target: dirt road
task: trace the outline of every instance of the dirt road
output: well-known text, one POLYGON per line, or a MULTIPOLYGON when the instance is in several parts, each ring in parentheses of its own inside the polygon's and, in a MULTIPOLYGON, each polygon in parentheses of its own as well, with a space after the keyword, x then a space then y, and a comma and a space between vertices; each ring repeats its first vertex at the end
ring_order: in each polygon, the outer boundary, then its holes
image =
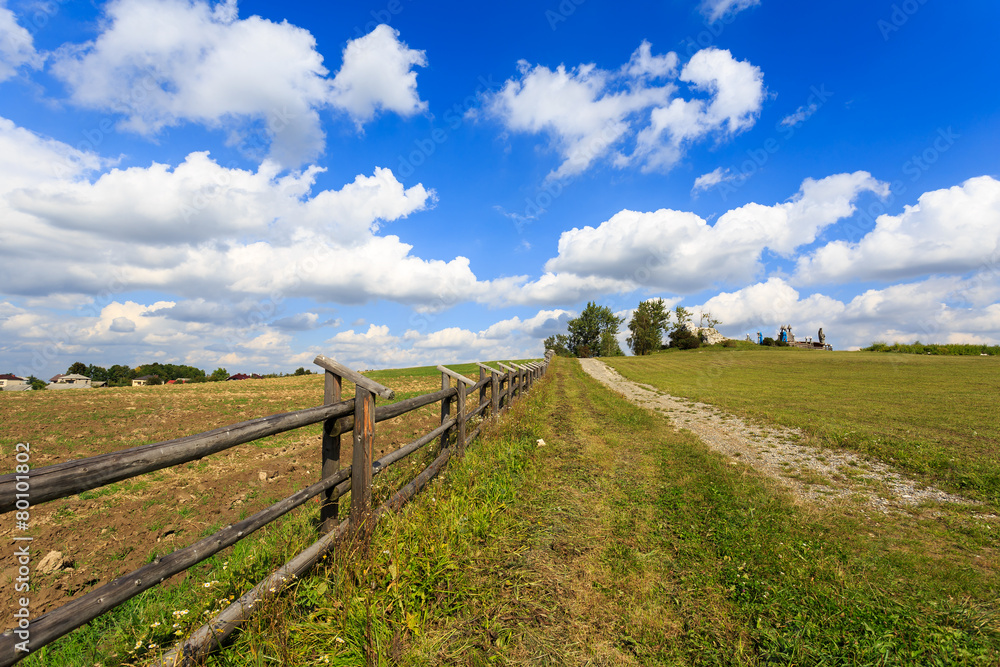
POLYGON ((881 462, 867 459, 855 453, 803 445, 806 438, 801 431, 768 424, 752 424, 709 405, 671 396, 651 386, 631 382, 598 359, 580 359, 581 366, 588 374, 634 403, 668 417, 677 427, 691 430, 709 447, 749 466, 784 483, 798 498, 813 502, 826 502, 843 498, 854 498, 868 506, 884 512, 929 501, 953 503, 978 504, 973 501, 920 483, 894 472, 881 462))

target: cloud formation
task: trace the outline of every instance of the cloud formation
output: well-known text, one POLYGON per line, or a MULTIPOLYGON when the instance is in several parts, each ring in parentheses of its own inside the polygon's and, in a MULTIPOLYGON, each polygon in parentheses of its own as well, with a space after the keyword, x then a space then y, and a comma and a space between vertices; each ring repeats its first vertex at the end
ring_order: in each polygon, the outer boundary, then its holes
POLYGON ((638 166, 644 171, 666 171, 682 158, 686 147, 712 134, 727 138, 753 126, 765 95, 762 71, 748 62, 736 60, 728 50, 709 48, 697 52, 678 73, 678 54, 653 55, 649 42, 643 42, 626 64, 616 71, 603 70, 592 64, 582 64, 570 69, 560 64, 554 71, 543 65, 532 66, 523 60, 518 63, 519 77, 507 80, 502 88, 488 99, 487 112, 501 121, 509 131, 549 135, 563 162, 548 175, 550 179, 564 179, 583 173, 601 159, 610 159, 616 167, 638 166), (686 84, 692 97, 676 97, 679 83, 686 84))
MULTIPOLYGON (((964 298, 968 291, 977 287, 974 281, 948 275, 866 291, 846 302, 818 293, 805 296, 781 278, 771 278, 730 293, 722 292, 692 309, 698 312, 710 312, 722 321, 722 332, 737 339, 749 332, 755 340, 757 331, 773 338, 782 324, 794 323, 796 337, 815 336, 821 327, 837 349, 855 349, 879 340, 891 343, 919 341, 944 343, 999 343, 995 333, 1000 329, 1000 304, 994 303, 979 308, 969 307, 964 298)), ((988 280, 994 293, 1000 287, 995 274, 988 280)))
POLYGON ((427 63, 425 52, 411 49, 401 42, 397 31, 384 24, 378 26, 368 35, 348 42, 343 54, 343 64, 333 81, 332 97, 334 105, 347 111, 359 125, 373 118, 378 110, 390 111, 403 116, 408 116, 427 110, 427 103, 418 97, 415 67, 426 67, 427 63))
POLYGON ((700 7, 701 12, 710 22, 714 22, 727 15, 735 14, 760 4, 760 0, 702 0, 700 7))
POLYGON ((719 167, 711 172, 702 175, 696 178, 692 188, 692 193, 695 193, 712 188, 720 183, 733 180, 737 177, 732 174, 728 168, 719 167))
POLYGON ((822 230, 856 212, 855 201, 862 192, 885 196, 889 188, 864 171, 830 176, 819 180, 806 179, 797 193, 787 201, 768 206, 752 203, 726 212, 712 225, 695 213, 666 209, 650 212, 622 211, 596 227, 573 228, 561 234, 558 244, 558 254, 545 263, 546 275, 525 285, 517 298, 534 297, 542 303, 565 303, 589 293, 627 292, 642 287, 678 294, 689 294, 717 285, 729 285, 753 281, 763 271, 761 256, 765 249, 788 257, 799 247, 813 242, 822 230))
POLYGON ((6 0, 0 0, 0 83, 15 76, 18 69, 23 66, 37 68, 41 66, 44 59, 35 49, 32 35, 25 28, 18 24, 16 17, 12 11, 6 8, 6 0))
POLYGON ((122 114, 121 127, 153 138, 165 128, 190 122, 231 131, 231 140, 244 154, 255 158, 260 144, 270 144, 269 157, 282 165, 294 167, 312 160, 324 151, 325 139, 318 113, 327 107, 344 109, 360 125, 381 109, 409 116, 425 107, 416 94, 416 75, 410 67, 427 64, 422 52, 410 50, 389 26, 379 25, 369 34, 347 43, 341 71, 331 81, 311 32, 285 22, 277 23, 255 16, 240 20, 235 0, 213 5, 203 0, 114 0, 106 5, 103 29, 93 41, 61 47, 55 55, 51 71, 68 86, 71 101, 78 106, 122 114))
POLYGON ((0 275, 7 294, 38 296, 62 293, 94 295, 110 291, 158 290, 186 299, 280 299, 304 296, 318 301, 358 304, 385 298, 425 310, 437 310, 486 291, 489 285, 477 280, 464 256, 448 260, 426 260, 409 254, 412 247, 393 235, 381 235, 383 225, 434 206, 435 195, 419 183, 406 189, 388 169, 377 168, 336 190, 313 191, 318 168, 286 174, 267 160, 255 171, 222 167, 206 153, 192 153, 177 167, 155 163, 148 167, 112 168, 92 181, 89 177, 100 164, 100 159, 0 121, 0 175, 11 174, 10 180, 0 182, 0 232, 5 240, 0 250, 0 275), (38 159, 17 173, 24 155, 38 159))
POLYGON ((856 243, 837 239, 798 259, 795 280, 807 284, 864 280, 891 280, 911 278, 929 274, 960 274, 1000 264, 1000 182, 989 175, 969 179, 959 186, 923 193, 915 205, 905 207, 899 215, 882 215, 877 218, 875 227, 856 243))

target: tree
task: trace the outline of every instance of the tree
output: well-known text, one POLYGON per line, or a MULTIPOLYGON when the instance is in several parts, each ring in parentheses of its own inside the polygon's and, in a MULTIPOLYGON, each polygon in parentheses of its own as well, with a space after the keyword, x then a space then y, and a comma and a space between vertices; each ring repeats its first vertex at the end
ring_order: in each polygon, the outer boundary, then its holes
POLYGON ((640 303, 628 325, 632 335, 626 340, 635 355, 644 355, 661 348, 662 334, 670 317, 670 313, 665 308, 662 299, 651 299, 640 303))
POLYGON ((599 306, 589 301, 587 306, 579 317, 569 320, 569 343, 568 347, 577 357, 604 356, 621 356, 622 352, 616 340, 619 325, 623 322, 625 318, 619 318, 606 306, 599 306))
POLYGON ((306 369, 303 367, 299 367, 294 371, 293 375, 298 376, 306 375, 310 375, 311 371, 306 369))
POLYGON ((122 386, 128 386, 136 376, 133 370, 128 366, 116 364, 111 366, 107 372, 108 381, 109 385, 122 386))
POLYGON ((109 379, 108 370, 102 367, 91 364, 84 375, 90 377, 94 381, 108 381, 109 379))
POLYGON ((570 349, 569 337, 565 334, 557 334, 544 340, 544 348, 547 350, 552 349, 557 356, 572 357, 573 355, 570 349))
MULTIPOLYGON (((599 356, 605 357, 618 356, 625 356, 617 340, 617 324, 613 331, 609 329, 602 330, 599 346, 599 356)), ((619 325, 625 318, 619 318, 619 325)))
POLYGON ((701 341, 696 327, 692 326, 692 315, 687 309, 681 306, 677 306, 675 310, 676 320, 669 335, 670 340, 669 347, 681 349, 692 349, 700 346, 701 341))
POLYGON ((28 377, 28 382, 32 390, 44 390, 48 384, 36 377, 32 375, 28 377))
POLYGON ((677 306, 675 310, 677 321, 673 328, 675 331, 679 329, 688 328, 685 326, 691 322, 691 313, 685 308, 681 306, 677 306))
POLYGON ((228 379, 230 375, 228 371, 224 368, 220 367, 213 371, 209 376, 209 380, 214 381, 224 381, 228 379))
POLYGON ((66 375, 73 374, 77 374, 82 375, 86 374, 88 368, 87 365, 81 362, 76 362, 71 365, 67 371, 66 375))

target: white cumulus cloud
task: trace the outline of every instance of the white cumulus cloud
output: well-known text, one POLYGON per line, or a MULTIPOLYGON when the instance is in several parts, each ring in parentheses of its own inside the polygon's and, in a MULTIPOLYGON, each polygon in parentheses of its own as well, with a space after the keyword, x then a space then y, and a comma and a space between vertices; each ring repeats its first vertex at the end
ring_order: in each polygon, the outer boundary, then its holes
POLYGON ((584 172, 601 159, 611 159, 615 166, 639 165, 643 170, 667 170, 682 157, 686 146, 714 132, 726 137, 753 126, 764 97, 763 75, 758 67, 733 58, 731 52, 712 48, 697 52, 678 74, 677 54, 653 55, 649 42, 643 42, 627 63, 617 71, 603 70, 590 63, 568 68, 561 64, 555 69, 519 61, 519 77, 507 80, 502 89, 490 97, 486 110, 511 131, 548 134, 563 162, 549 174, 549 179, 564 179, 584 172), (692 97, 673 97, 678 90, 677 81, 688 84, 692 97))
POLYGON ((165 128, 189 122, 231 130, 231 142, 250 156, 255 156, 261 136, 270 146, 270 157, 285 166, 297 166, 318 156, 325 148, 319 113, 324 107, 344 108, 359 124, 371 118, 376 108, 408 115, 420 108, 412 66, 425 64, 422 52, 412 51, 398 41, 398 33, 386 26, 377 26, 372 33, 347 43, 342 70, 331 80, 311 32, 285 22, 277 23, 255 16, 240 20, 235 0, 213 5, 203 0, 114 0, 105 6, 101 33, 89 43, 63 46, 55 55, 52 72, 69 86, 71 101, 80 106, 122 114, 122 127, 152 137, 165 128))
POLYGON ((538 303, 566 303, 575 292, 581 295, 629 291, 641 287, 660 289, 676 293, 693 293, 717 284, 732 284, 752 281, 762 271, 761 254, 766 248, 783 255, 791 255, 796 248, 814 241, 821 230, 855 212, 855 200, 863 192, 887 193, 887 186, 863 172, 830 176, 820 180, 806 179, 798 192, 790 200, 769 206, 753 203, 726 212, 712 225, 694 213, 669 209, 647 212, 624 210, 596 227, 575 228, 562 233, 558 245, 558 254, 545 264, 546 275, 524 286, 517 298, 535 297, 538 303), (544 295, 553 295, 553 300, 543 300, 544 295))
POLYGON ((17 69, 24 65, 35 68, 40 67, 44 58, 36 51, 31 33, 19 24, 16 17, 12 11, 6 8, 6 0, 0 0, 0 83, 15 76, 17 69))
POLYGON ((915 205, 908 206, 898 215, 881 215, 876 221, 875 227, 856 243, 842 240, 832 241, 797 261, 796 280, 808 284, 862 280, 894 280, 930 274, 960 274, 1000 265, 1000 181, 990 176, 972 178, 957 186, 923 193, 915 205))
POLYGON ((399 41, 399 32, 384 24, 378 26, 369 34, 349 42, 344 51, 342 67, 333 81, 333 100, 335 105, 348 111, 359 124, 372 118, 379 109, 391 111, 404 116, 409 116, 427 109, 427 103, 420 100, 417 88, 415 66, 426 67, 427 61, 425 52, 411 49, 404 43, 399 41))
POLYGON ((10 150, 0 155, 0 174, 11 172, 13 186, 0 182, 0 280, 7 294, 37 297, 68 293, 89 295, 147 289, 175 294, 182 299, 228 300, 303 297, 322 302, 359 304, 386 298, 422 310, 439 310, 489 291, 489 284, 475 278, 467 258, 425 259, 411 255, 411 247, 394 235, 382 235, 385 224, 431 207, 435 201, 433 192, 418 184, 405 188, 389 169, 377 168, 338 189, 315 191, 316 168, 286 174, 268 160, 256 171, 222 167, 206 153, 191 153, 181 164, 111 169, 92 180, 88 178, 100 160, 0 121, 0 145, 10 150), (17 175, 15 155, 38 158, 17 175))

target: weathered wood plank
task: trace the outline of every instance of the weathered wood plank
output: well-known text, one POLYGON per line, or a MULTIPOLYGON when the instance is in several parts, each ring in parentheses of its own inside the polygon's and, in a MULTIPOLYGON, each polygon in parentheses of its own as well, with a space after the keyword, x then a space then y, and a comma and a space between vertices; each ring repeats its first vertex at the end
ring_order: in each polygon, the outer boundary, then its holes
MULTIPOLYGON (((33 652, 148 589, 204 560, 244 538, 312 498, 348 478, 351 472, 349 467, 334 475, 310 486, 240 522, 231 525, 191 545, 156 559, 152 562, 54 610, 32 620, 30 624, 30 646, 33 652)), ((0 665, 14 664, 6 660, 25 655, 15 654, 14 646, 19 640, 9 631, 0 636, 0 665)))
POLYGON ((453 378, 468 385, 473 385, 476 383, 474 381, 461 374, 446 367, 441 365, 437 365, 436 369, 441 372, 448 375, 453 378))
POLYGON ((370 379, 334 360, 323 355, 318 355, 314 360, 314 364, 318 365, 326 370, 331 371, 351 381, 356 385, 364 387, 370 392, 391 401, 395 395, 394 391, 370 379))
POLYGON ((495 372, 490 374, 491 386, 491 417, 495 418, 499 416, 500 408, 500 391, 501 379, 497 372, 495 372))
MULTIPOLYGON (((450 396, 441 400, 440 417, 441 424, 444 424, 449 419, 450 411, 451 398, 450 396)), ((446 373, 442 372, 441 378, 442 386, 442 391, 451 390, 450 381, 450 375, 446 373)), ((445 429, 441 436, 440 445, 440 449, 447 449, 450 429, 445 429)), ((457 397, 457 386, 454 391, 457 397)))
POLYGON ((452 418, 435 429, 414 441, 390 453, 385 455, 373 463, 373 476, 378 475, 391 465, 402 459, 430 443, 442 433, 446 430, 454 426, 456 422, 456 418, 452 418))
POLYGON ((481 410, 482 406, 487 405, 487 385, 492 374, 492 373, 488 375, 483 366, 479 366, 479 382, 477 386, 479 387, 479 399, 478 404, 481 410))
POLYGON ((379 509, 378 514, 391 510, 397 510, 425 486, 433 477, 437 475, 447 462, 453 453, 452 448, 445 448, 429 466, 395 494, 379 509))
POLYGON ((353 436, 353 451, 350 518, 351 527, 353 531, 368 527, 371 510, 372 453, 374 437, 374 423, 375 401, 374 396, 365 386, 357 385, 355 399, 356 403, 353 436))
MULTIPOLYGON (((334 475, 340 468, 341 442, 341 430, 343 426, 343 420, 328 419, 324 422, 321 446, 321 480, 334 475)), ((323 492, 320 498, 320 533, 324 534, 334 529, 338 523, 339 509, 339 496, 334 497, 334 488, 323 492)), ((342 390, 342 377, 330 371, 325 371, 324 386, 324 404, 334 404, 340 402, 342 390)))
POLYGON ((283 589, 309 571, 322 556, 333 548, 337 541, 347 532, 348 522, 344 521, 334 530, 292 559, 248 592, 232 603, 209 623, 201 627, 184 642, 175 647, 154 664, 160 667, 180 667, 200 664, 209 653, 222 647, 231 634, 242 625, 260 603, 279 594, 283 589))
POLYGON ((415 397, 387 405, 377 406, 375 413, 375 418, 376 422, 381 422, 396 417, 423 406, 428 405, 447 398, 454 397, 456 393, 456 388, 447 389, 415 397))
POLYGON ((490 403, 488 401, 478 405, 477 408, 468 415, 468 419, 472 419, 478 416, 483 413, 486 409, 490 407, 490 403))
MULTIPOLYGON (((229 448, 268 436, 351 414, 354 410, 354 400, 260 418, 169 441, 159 442, 97 456, 31 469, 31 500, 33 506, 150 472, 192 461, 229 448)), ((0 476, 0 514, 15 510, 15 474, 0 476)))
POLYGON ((466 423, 467 419, 466 410, 466 386, 460 383, 457 388, 457 443, 458 453, 460 456, 464 454, 466 431, 466 423))

